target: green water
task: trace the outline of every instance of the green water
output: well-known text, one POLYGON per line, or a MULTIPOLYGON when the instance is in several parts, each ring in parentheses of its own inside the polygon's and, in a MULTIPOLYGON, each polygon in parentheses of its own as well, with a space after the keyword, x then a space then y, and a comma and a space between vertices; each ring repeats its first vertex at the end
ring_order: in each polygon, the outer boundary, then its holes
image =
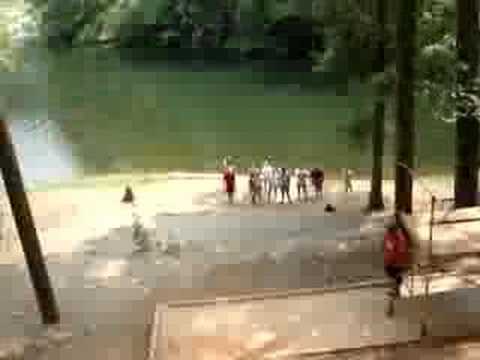
MULTIPOLYGON (((273 156, 277 163, 293 166, 321 164, 327 168, 336 169, 347 166, 368 170, 370 163, 370 151, 368 147, 361 149, 353 145, 346 132, 342 131, 372 100, 368 86, 353 80, 332 82, 324 86, 310 86, 322 82, 322 75, 302 74, 291 71, 274 71, 258 65, 238 64, 207 66, 200 64, 183 64, 165 61, 135 61, 112 50, 87 49, 54 54, 38 50, 29 52, 26 57, 28 66, 19 74, 19 85, 11 87, 18 119, 31 121, 45 115, 59 129, 58 133, 68 148, 72 165, 88 174, 101 174, 115 172, 179 170, 210 170, 215 168, 220 158, 226 154, 237 156, 241 166, 249 166, 252 160, 260 160, 267 154, 273 156)), ((427 106, 419 106, 418 133, 418 164, 425 169, 445 169, 450 166, 453 140, 453 126, 430 119, 427 106)), ((391 161, 388 145, 386 165, 391 161)))

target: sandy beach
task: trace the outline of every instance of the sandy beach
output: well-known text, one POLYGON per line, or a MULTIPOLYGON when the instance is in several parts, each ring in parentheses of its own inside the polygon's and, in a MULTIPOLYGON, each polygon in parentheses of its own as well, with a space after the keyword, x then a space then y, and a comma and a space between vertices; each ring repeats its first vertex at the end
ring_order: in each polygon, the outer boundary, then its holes
MULTIPOLYGON (((298 204, 284 206, 268 204, 252 207, 248 202, 247 178, 241 174, 237 179, 238 189, 235 198, 235 205, 229 207, 222 191, 221 176, 217 174, 170 173, 166 174, 133 175, 113 175, 108 177, 79 179, 72 183, 30 191, 29 196, 35 220, 45 253, 72 252, 80 247, 83 239, 103 236, 111 229, 133 223, 131 206, 120 203, 126 184, 130 184, 133 188, 136 198, 135 212, 140 215, 145 226, 150 227, 155 225, 151 222, 156 214, 185 214, 192 213, 297 211, 299 206, 305 208, 314 208, 310 205, 298 204)), ((453 178, 445 176, 437 176, 420 179, 414 183, 414 212, 427 212, 430 205, 431 193, 441 200, 453 197, 453 178)), ((369 188, 369 180, 357 179, 354 183, 354 193, 347 196, 348 201, 344 201, 343 184, 340 180, 326 180, 325 191, 327 199, 339 209, 356 212, 366 205, 369 188)), ((3 214, 7 215, 2 218, 4 238, 16 237, 5 195, 1 198, 3 214)), ((1 251, 0 258, 2 262, 13 260, 18 242, 6 240, 10 244, 2 244, 4 249, 12 246, 12 251, 1 251)), ((384 192, 387 209, 393 204, 393 181, 384 181, 384 192)), ((291 190, 292 198, 297 198, 293 180, 291 190)))
MULTIPOLYGON (((381 250, 376 243, 362 240, 362 228, 365 218, 361 211, 367 202, 369 182, 361 179, 354 180, 354 193, 344 194, 339 180, 326 180, 324 201, 288 205, 268 204, 253 206, 248 203, 247 177, 239 175, 235 204, 230 207, 222 190, 221 176, 216 174, 170 173, 144 176, 118 175, 105 178, 79 180, 73 183, 28 192, 43 250, 62 313, 62 321, 74 334, 72 346, 61 350, 58 358, 77 358, 72 349, 86 348, 92 358, 136 359, 146 346, 145 332, 156 301, 198 298, 210 294, 224 294, 269 288, 283 289, 317 287, 383 277, 381 250), (148 251, 138 252, 134 243, 132 225, 134 212, 140 216, 141 232, 150 245, 148 251), (137 201, 135 207, 120 203, 127 183, 132 187, 137 201), (326 214, 322 209, 327 202, 337 206, 336 214, 326 214)), ((3 197, 3 237, 0 266, 9 274, 3 288, 12 298, 2 298, 2 324, 13 324, 2 328, 2 336, 22 336, 38 333, 38 315, 19 244, 3 197)), ((452 180, 446 177, 422 178, 423 183, 438 197, 450 197, 452 180)), ((429 196, 417 183, 415 189, 415 208, 422 211, 429 208, 429 196)), ((387 180, 384 184, 387 207, 392 204, 393 183, 387 180)), ((295 184, 292 180, 292 195, 296 200, 295 184)))

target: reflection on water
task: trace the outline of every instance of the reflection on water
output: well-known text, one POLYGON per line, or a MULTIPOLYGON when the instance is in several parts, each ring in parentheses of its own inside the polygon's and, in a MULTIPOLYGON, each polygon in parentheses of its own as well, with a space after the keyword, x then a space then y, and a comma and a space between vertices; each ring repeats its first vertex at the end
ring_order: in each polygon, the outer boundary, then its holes
MULTIPOLYGON (((349 87, 347 83, 341 92, 336 88, 301 87, 296 83, 305 78, 305 74, 292 71, 275 72, 248 64, 206 65, 200 68, 196 64, 180 63, 166 60, 150 61, 133 60, 112 50, 92 49, 74 50, 61 53, 36 54, 36 67, 45 70, 49 78, 39 77, 38 83, 45 82, 43 87, 48 89, 46 103, 50 118, 58 124, 86 173, 106 173, 114 171, 149 170, 210 170, 216 168, 219 159, 228 153, 239 157, 243 166, 249 166, 252 159, 260 160, 268 153, 281 163, 311 165, 320 163, 330 167, 339 167, 350 158, 346 135, 337 132, 337 127, 352 120, 358 108, 365 99, 365 89, 358 84, 349 87)), ((356 163, 363 159, 354 151, 356 163)))
POLYGON ((76 169, 73 154, 70 146, 63 142, 61 134, 55 124, 47 119, 36 118, 35 121, 26 121, 13 115, 10 124, 12 135, 16 148, 24 178, 27 183, 50 181, 54 180, 59 181, 71 179, 75 175, 76 169))

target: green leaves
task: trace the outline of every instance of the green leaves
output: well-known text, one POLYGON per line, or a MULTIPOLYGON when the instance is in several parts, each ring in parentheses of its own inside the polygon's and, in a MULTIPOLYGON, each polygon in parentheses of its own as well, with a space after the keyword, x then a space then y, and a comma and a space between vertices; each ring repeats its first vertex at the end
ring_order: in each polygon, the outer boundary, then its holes
POLYGON ((14 72, 18 63, 19 49, 16 48, 13 43, 12 35, 10 26, 15 22, 20 13, 16 8, 2 9, 0 6, 0 72, 14 72))

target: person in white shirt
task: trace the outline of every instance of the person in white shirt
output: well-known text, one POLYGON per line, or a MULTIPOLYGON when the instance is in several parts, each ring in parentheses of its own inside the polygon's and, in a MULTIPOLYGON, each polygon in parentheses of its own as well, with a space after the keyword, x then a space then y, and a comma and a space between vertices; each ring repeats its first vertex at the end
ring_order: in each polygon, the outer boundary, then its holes
POLYGON ((275 202, 277 202, 278 197, 278 193, 281 188, 281 169, 279 168, 273 168, 273 186, 272 190, 273 200, 275 202))
POLYGON ((353 192, 353 186, 352 182, 354 173, 352 169, 348 168, 345 168, 344 171, 344 183, 345 191, 346 193, 351 192, 353 192))
POLYGON ((267 159, 264 164, 261 173, 262 173, 263 183, 263 188, 265 192, 267 195, 267 199, 270 204, 271 201, 271 197, 275 187, 275 175, 274 173, 275 171, 273 167, 267 159))

